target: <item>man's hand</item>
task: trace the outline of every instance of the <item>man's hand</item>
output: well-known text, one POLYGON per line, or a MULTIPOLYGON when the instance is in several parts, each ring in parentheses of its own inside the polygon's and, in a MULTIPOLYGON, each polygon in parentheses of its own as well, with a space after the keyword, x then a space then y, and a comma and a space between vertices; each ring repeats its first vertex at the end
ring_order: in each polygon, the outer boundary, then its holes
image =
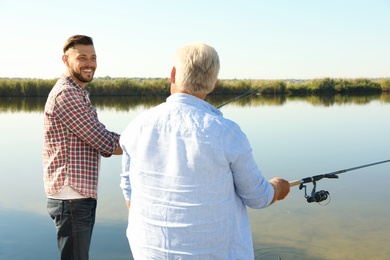
POLYGON ((274 189, 274 197, 271 203, 271 204, 276 201, 281 200, 282 200, 287 196, 290 191, 290 185, 288 181, 284 179, 277 177, 276 177, 268 181, 273 185, 274 189))
POLYGON ((123 153, 123 151, 121 147, 119 146, 114 152, 113 154, 116 155, 122 155, 123 153))

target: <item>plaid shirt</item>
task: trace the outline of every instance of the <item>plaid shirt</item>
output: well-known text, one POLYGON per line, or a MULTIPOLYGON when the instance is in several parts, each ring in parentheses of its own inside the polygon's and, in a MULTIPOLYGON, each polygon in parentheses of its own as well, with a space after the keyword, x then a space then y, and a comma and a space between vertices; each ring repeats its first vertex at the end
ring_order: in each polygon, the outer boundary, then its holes
POLYGON ((97 192, 100 156, 110 157, 119 146, 119 134, 107 130, 103 124, 99 122, 96 111, 89 99, 89 92, 78 84, 71 78, 63 75, 57 82, 49 94, 45 107, 44 116, 44 142, 43 153, 44 181, 45 191, 47 195, 52 195, 58 193, 62 189, 64 185, 68 185, 80 194, 97 199, 97 192))

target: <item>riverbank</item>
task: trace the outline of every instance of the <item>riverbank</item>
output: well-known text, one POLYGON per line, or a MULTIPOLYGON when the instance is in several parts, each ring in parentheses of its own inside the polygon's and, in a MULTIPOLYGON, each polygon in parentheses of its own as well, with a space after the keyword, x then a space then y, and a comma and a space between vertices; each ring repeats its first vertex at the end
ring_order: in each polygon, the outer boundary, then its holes
MULTIPOLYGON (((361 78, 354 79, 322 78, 324 79, 300 80, 253 80, 249 79, 241 80, 236 79, 230 80, 218 80, 218 86, 211 95, 238 95, 253 90, 258 89, 260 94, 267 95, 272 94, 293 96, 310 95, 359 94, 370 94, 386 92, 390 92, 390 78, 373 79, 361 78)), ((170 83, 168 78, 114 78, 107 77, 103 78, 95 78, 92 82, 87 84, 87 88, 90 92, 91 96, 148 96, 169 95, 170 83)), ((0 78, 0 97, 46 97, 58 79, 36 79, 0 78)))

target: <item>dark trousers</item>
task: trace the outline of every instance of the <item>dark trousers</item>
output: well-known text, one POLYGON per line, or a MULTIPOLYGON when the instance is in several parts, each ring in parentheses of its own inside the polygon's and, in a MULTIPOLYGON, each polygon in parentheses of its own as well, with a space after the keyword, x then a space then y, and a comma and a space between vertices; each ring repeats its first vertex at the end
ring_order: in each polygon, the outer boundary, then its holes
POLYGON ((64 200, 48 199, 47 208, 48 212, 55 224, 57 231, 57 241, 62 260, 89 260, 89 249, 95 220, 97 201, 91 198, 87 199, 64 200))

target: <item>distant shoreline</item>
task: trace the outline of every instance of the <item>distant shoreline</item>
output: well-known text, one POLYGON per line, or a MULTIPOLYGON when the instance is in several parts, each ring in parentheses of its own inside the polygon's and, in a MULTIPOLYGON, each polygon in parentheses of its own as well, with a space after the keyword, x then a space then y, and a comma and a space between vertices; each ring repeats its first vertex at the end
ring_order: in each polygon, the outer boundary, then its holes
MULTIPOLYGON (((372 94, 377 93, 390 92, 390 78, 369 79, 367 78, 345 79, 335 78, 321 78, 323 79, 301 80, 271 80, 233 79, 227 80, 222 79, 218 81, 218 86, 211 95, 238 95, 257 89, 260 94, 265 95, 286 95, 290 96, 313 95, 357 94, 372 94)), ((168 78, 115 78, 105 77, 103 78, 96 78, 86 86, 92 96, 148 96, 169 95, 170 83, 168 78)), ((41 79, 19 78, 0 78, 0 97, 46 97, 58 79, 41 79)))

